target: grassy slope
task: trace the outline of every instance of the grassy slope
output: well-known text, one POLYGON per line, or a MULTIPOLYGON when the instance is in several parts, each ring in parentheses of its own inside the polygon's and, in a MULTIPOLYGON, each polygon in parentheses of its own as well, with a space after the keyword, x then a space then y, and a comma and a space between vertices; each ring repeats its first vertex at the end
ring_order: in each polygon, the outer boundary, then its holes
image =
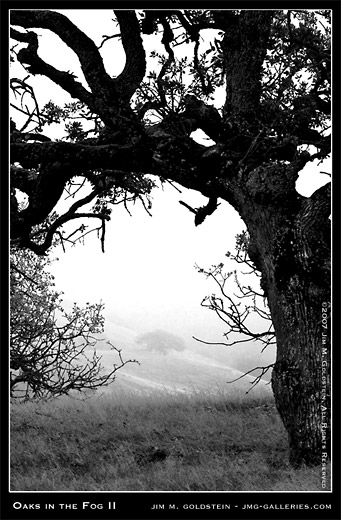
MULTIPOLYGON (((162 386, 173 388, 184 389, 189 393, 193 388, 204 390, 226 385, 226 381, 231 381, 241 376, 244 373, 221 360, 217 360, 188 349, 181 352, 172 351, 165 355, 140 349, 135 350, 130 347, 125 347, 122 352, 124 359, 137 359, 140 364, 128 364, 117 373, 117 382, 129 381, 134 387, 140 380, 140 384, 162 386)), ((102 357, 101 362, 105 369, 109 370, 113 363, 118 361, 116 354, 109 350, 97 349, 98 354, 102 357)), ((256 376, 247 376, 236 384, 245 391, 250 390, 250 384, 256 376)), ((267 386, 264 391, 271 394, 270 386, 267 386)), ((260 386, 264 387, 264 381, 260 386)))
POLYGON ((112 394, 86 401, 63 399, 42 403, 12 404, 11 464, 11 490, 96 491, 160 490, 173 491, 276 491, 321 490, 320 468, 294 470, 289 467, 286 435, 270 396, 258 394, 246 398, 243 393, 209 395, 202 390, 190 396, 168 394, 156 391, 142 395, 125 391, 114 385, 112 394))

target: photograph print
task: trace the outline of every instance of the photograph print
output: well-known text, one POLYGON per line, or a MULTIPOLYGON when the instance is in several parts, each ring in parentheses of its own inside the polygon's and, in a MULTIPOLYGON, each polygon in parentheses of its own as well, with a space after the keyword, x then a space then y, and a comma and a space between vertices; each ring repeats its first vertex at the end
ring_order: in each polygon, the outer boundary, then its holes
POLYGON ((67 2, 38 4, 1 2, 3 23, 8 18, 9 78, 9 383, 8 468, 2 518, 125 519, 262 518, 337 519, 339 502, 333 472, 339 469, 333 432, 333 365, 331 333, 331 197, 332 147, 331 106, 333 37, 338 37, 339 3, 325 1, 309 9, 277 4, 251 9, 243 0, 237 6, 223 3, 188 9, 188 3, 156 3, 154 8, 105 1, 68 9, 67 2))

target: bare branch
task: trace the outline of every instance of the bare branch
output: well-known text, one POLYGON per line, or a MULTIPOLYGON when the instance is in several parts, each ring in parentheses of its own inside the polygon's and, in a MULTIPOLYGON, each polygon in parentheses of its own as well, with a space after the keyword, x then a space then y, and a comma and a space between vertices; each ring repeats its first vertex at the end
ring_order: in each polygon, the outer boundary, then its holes
POLYGON ((186 203, 182 201, 179 201, 179 204, 183 205, 185 207, 191 212, 195 214, 197 213, 197 210, 193 208, 186 203))
POLYGON ((20 130, 21 134, 25 130, 31 121, 36 117, 38 124, 38 130, 40 130, 43 123, 42 118, 34 90, 27 82, 26 79, 22 80, 17 78, 12 78, 10 81, 10 87, 16 97, 21 94, 21 108, 16 106, 11 103, 11 106, 22 113, 26 114, 28 117, 26 121, 20 130), (32 112, 28 110, 27 106, 23 107, 23 100, 26 94, 28 93, 34 104, 34 108, 32 112))
MULTIPOLYGON (((266 306, 262 310, 261 303, 256 300, 261 297, 264 306, 264 294, 257 293, 249 286, 245 286, 240 283, 237 276, 236 271, 227 273, 222 272, 224 265, 222 263, 213 266, 207 271, 197 266, 198 271, 204 274, 207 278, 211 278, 218 286, 222 297, 217 297, 214 293, 209 297, 205 297, 200 305, 215 312, 221 321, 227 325, 229 329, 223 334, 226 339, 226 343, 218 342, 207 342, 193 338, 199 341, 208 344, 212 344, 229 346, 251 342, 258 341, 264 344, 264 350, 268 345, 272 344, 275 337, 275 332, 273 328, 270 312, 266 306), (232 295, 241 300, 251 299, 253 305, 245 305, 241 307, 241 303, 236 303, 232 296, 227 292, 226 283, 233 273, 235 276, 235 282, 239 290, 239 294, 232 295), (253 312, 269 323, 268 329, 259 332, 252 330, 247 324, 247 319, 253 312), (230 334, 237 335, 238 340, 229 339, 230 334)), ((246 253, 249 241, 246 232, 237 236, 237 254, 233 256, 230 252, 226 256, 239 263, 249 260, 246 253)), ((253 266, 250 274, 256 272, 253 266)))
POLYGON ((103 35, 103 39, 101 45, 97 47, 99 51, 105 43, 109 40, 112 39, 116 38, 120 38, 121 36, 121 34, 115 34, 113 35, 103 35))
POLYGON ((261 373, 257 376, 255 377, 254 381, 251 382, 251 388, 245 393, 247 394, 260 382, 265 374, 274 367, 274 364, 271 364, 265 367, 256 367, 248 371, 242 375, 235 379, 227 382, 229 384, 233 383, 247 376, 257 370, 261 370, 261 373))
POLYGON ((230 344, 223 342, 213 342, 205 341, 194 336, 192 336, 193 339, 199 342, 207 345, 224 346, 231 346, 230 344))
POLYGON ((67 222, 75 219, 82 218, 96 218, 101 220, 102 222, 106 220, 110 220, 110 217, 106 215, 95 214, 91 213, 66 213, 58 218, 49 228, 44 241, 42 244, 38 244, 34 243, 28 239, 27 241, 23 240, 23 245, 30 248, 34 252, 39 255, 44 255, 49 248, 51 247, 53 240, 54 235, 58 228, 67 222))

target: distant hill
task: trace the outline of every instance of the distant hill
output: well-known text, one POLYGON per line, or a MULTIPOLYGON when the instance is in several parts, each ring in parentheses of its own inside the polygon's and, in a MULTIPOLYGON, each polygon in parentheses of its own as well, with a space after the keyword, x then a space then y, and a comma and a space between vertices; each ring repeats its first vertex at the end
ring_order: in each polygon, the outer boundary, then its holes
MULTIPOLYGON (((254 377, 249 375, 244 377, 237 382, 229 384, 226 382, 234 380, 242 376, 244 372, 229 364, 229 353, 221 347, 206 347, 193 341, 190 347, 180 352, 172 350, 166 354, 147 351, 135 343, 136 332, 130 329, 106 320, 105 339, 96 345, 97 353, 102 356, 102 365, 109 370, 113 364, 118 362, 117 355, 104 340, 108 340, 116 347, 122 350, 123 360, 134 359, 138 360, 140 364, 130 363, 117 372, 115 384, 140 391, 145 391, 155 389, 161 389, 178 392, 191 392, 197 390, 210 390, 230 387, 232 392, 237 388, 249 391, 254 377)), ((262 381, 255 391, 271 392, 270 385, 266 385, 266 381, 262 381)), ((109 387, 109 392, 114 387, 109 387)))
MULTIPOLYGON (((151 388, 188 393, 200 390, 210 390, 210 392, 224 388, 225 390, 230 387, 232 392, 237 388, 246 391, 250 390, 254 377, 246 376, 236 382, 228 384, 228 381, 235 380, 243 375, 243 372, 229 366, 215 362, 206 357, 196 354, 187 349, 182 352, 172 352, 166 355, 157 355, 154 353, 145 353, 139 357, 140 365, 130 364, 123 368, 117 375, 117 380, 124 384, 145 389, 151 388)), ((262 380, 257 391, 261 390, 266 392, 270 391, 270 387, 262 380)))

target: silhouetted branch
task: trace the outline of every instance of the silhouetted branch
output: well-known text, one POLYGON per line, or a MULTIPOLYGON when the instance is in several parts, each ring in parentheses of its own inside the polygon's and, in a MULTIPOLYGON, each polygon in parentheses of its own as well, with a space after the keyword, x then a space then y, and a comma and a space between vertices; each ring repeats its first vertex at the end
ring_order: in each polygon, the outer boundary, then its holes
POLYGON ((115 10, 115 15, 120 25, 121 37, 126 56, 125 66, 121 74, 115 80, 115 87, 120 93, 122 97, 129 100, 139 86, 145 75, 146 67, 145 51, 142 42, 138 21, 134 10, 115 10))
POLYGON ((205 219, 206 217, 210 215, 216 210, 219 205, 217 202, 217 198, 215 197, 211 197, 206 205, 195 209, 190 206, 186 203, 182 201, 179 201, 179 203, 195 214, 195 225, 197 226, 201 224, 205 219))
POLYGON ((255 378, 250 384, 252 385, 250 389, 245 393, 247 394, 261 381, 262 381, 264 375, 270 370, 274 367, 274 364, 271 364, 265 367, 256 367, 248 371, 237 378, 233 380, 229 381, 226 383, 230 384, 242 379, 257 370, 261 370, 261 373, 257 376, 255 378))
MULTIPOLYGON (((26 28, 41 28, 48 29, 55 33, 67 46, 75 52, 80 62, 81 68, 87 82, 93 94, 101 96, 104 85, 113 85, 113 81, 108 75, 105 70, 101 56, 93 41, 87 36, 64 15, 55 11, 43 10, 11 10, 11 23, 26 28)), ((16 40, 29 42, 29 48, 19 51, 18 55, 18 59, 23 62, 27 59, 26 63, 30 63, 34 68, 35 73, 39 72, 49 77, 55 82, 57 78, 64 83, 63 88, 72 94, 70 91, 76 89, 77 93, 76 97, 85 101, 88 105, 88 101, 93 99, 80 83, 76 83, 73 79, 72 74, 62 72, 48 65, 39 58, 37 54, 38 46, 38 39, 36 33, 27 33, 18 35, 18 31, 14 31, 16 40)))

